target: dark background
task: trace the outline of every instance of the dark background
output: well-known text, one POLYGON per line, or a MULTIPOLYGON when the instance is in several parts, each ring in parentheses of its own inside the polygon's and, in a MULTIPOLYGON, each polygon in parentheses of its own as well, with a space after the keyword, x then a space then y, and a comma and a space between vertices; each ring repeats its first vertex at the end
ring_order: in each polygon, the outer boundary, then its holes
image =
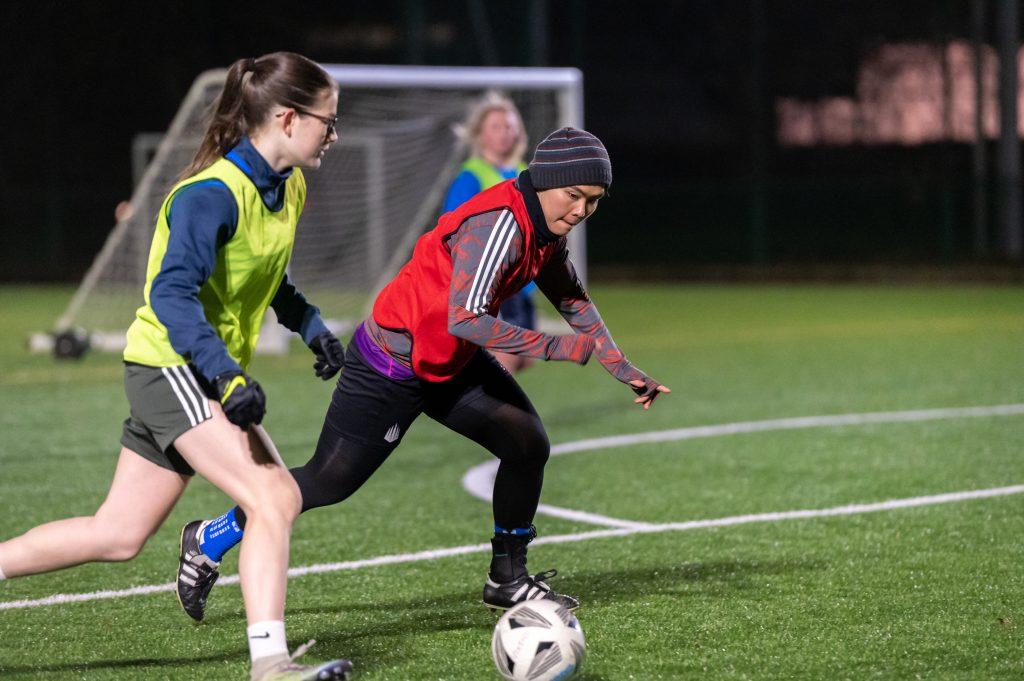
POLYGON ((759 0, 587 2, 581 0, 504 2, 389 0, 362 2, 16 2, 0 4, 0 37, 5 48, 0 149, 0 280, 74 281, 83 274, 114 223, 113 207, 131 193, 130 143, 135 132, 164 131, 197 73, 235 60, 285 48, 330 63, 577 66, 584 72, 586 126, 604 140, 613 158, 615 186, 589 229, 590 260, 596 272, 639 271, 660 276, 727 276, 745 267, 778 268, 791 272, 854 265, 953 267, 1005 264, 1005 259, 972 246, 970 145, 954 142, 915 146, 784 148, 775 143, 774 100, 781 95, 806 99, 853 94, 858 66, 873 46, 896 41, 935 42, 968 38, 969 2, 899 0, 759 0))

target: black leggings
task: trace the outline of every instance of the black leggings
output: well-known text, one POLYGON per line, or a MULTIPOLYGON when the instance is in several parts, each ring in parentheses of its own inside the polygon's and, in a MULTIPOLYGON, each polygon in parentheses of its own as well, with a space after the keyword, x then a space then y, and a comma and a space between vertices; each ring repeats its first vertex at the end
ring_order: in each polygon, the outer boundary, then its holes
POLYGON ((341 502, 361 487, 395 449, 414 420, 423 412, 452 430, 476 442, 500 459, 493 495, 494 522, 505 529, 528 527, 534 519, 543 483, 543 472, 551 446, 538 414, 516 381, 489 353, 480 350, 455 378, 438 384, 419 380, 397 381, 384 377, 369 366, 353 342, 347 349, 345 367, 334 392, 313 457, 303 466, 290 469, 301 491, 304 511, 341 502))

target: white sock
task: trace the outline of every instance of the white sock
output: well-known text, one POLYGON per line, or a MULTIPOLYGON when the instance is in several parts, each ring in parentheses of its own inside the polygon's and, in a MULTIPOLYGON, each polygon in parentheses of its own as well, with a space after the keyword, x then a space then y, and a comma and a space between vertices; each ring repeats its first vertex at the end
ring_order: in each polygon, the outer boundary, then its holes
POLYGON ((6 579, 6 577, 1 567, 0 570, 0 580, 2 580, 6 579))
POLYGON ((288 655, 284 621, 263 621, 248 626, 247 630, 251 659, 255 661, 259 658, 283 654, 288 655))

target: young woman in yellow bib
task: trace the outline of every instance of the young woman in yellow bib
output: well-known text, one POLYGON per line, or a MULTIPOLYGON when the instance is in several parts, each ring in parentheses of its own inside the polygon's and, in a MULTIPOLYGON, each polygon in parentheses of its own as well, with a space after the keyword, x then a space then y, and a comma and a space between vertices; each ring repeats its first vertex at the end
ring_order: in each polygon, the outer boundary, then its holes
MULTIPOLYGON (((125 354, 125 386, 130 408, 121 439, 122 447, 108 496, 94 515, 49 522, 0 544, 0 577, 17 577, 51 571, 93 561, 123 561, 134 557, 164 521, 196 472, 231 497, 246 514, 247 527, 238 564, 247 617, 253 679, 343 679, 352 668, 346 659, 311 666, 295 664, 288 654, 283 623, 291 526, 300 509, 300 491, 260 425, 267 401, 259 384, 247 372, 267 307, 273 307, 282 324, 299 334, 316 355, 315 373, 326 381, 340 370, 345 354, 340 342, 325 326, 318 312, 289 281, 286 271, 307 189, 301 168, 317 168, 336 136, 337 85, 319 65, 298 54, 280 52, 232 63, 199 152, 161 206, 151 247, 142 304, 129 330, 125 354)), ((204 597, 216 578, 216 567, 193 542, 194 532, 183 534, 183 568, 178 586, 179 598, 204 597)))

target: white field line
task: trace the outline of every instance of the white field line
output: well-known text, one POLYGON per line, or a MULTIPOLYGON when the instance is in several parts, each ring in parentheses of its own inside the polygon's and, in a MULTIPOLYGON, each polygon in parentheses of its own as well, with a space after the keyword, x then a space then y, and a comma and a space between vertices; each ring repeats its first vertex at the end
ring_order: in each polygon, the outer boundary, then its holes
MULTIPOLYGON (((1024 414, 1024 403, 993 406, 814 416, 711 425, 582 440, 555 445, 550 451, 553 456, 576 452, 648 443, 696 439, 758 432, 884 423, 913 422, 959 418, 1000 416, 1024 414)), ((566 508, 541 504, 537 512, 545 515, 610 527, 641 529, 653 526, 647 523, 614 518, 566 508)), ((470 469, 462 478, 462 486, 471 495, 483 501, 491 502, 494 479, 499 463, 496 459, 490 459, 470 469)))
MULTIPOLYGON (((535 544, 571 543, 593 539, 737 525, 764 522, 852 515, 1012 495, 1024 493, 1024 485, 1010 486, 890 500, 875 503, 846 505, 824 509, 807 509, 660 524, 633 523, 634 527, 618 527, 579 533, 542 537, 535 540, 535 544)), ((625 445, 624 438, 644 438, 644 442, 712 436, 705 433, 710 429, 721 429, 720 436, 737 432, 755 432, 772 428, 755 428, 725 431, 730 427, 773 423, 777 424, 810 423, 803 426, 786 425, 782 428, 809 427, 861 423, 928 420, 976 416, 1024 414, 1024 404, 988 407, 802 418, 683 429, 586 441, 598 448, 625 445), (666 438, 667 433, 692 433, 703 430, 705 434, 666 438), (823 423, 824 419, 843 419, 842 423, 823 423)), ((387 555, 361 560, 319 564, 293 568, 288 571, 290 577, 432 560, 489 551, 489 542, 429 550, 412 553, 387 555)), ((73 594, 57 594, 44 598, 0 602, 0 610, 20 609, 118 598, 173 591, 174 583, 73 594)), ((559 454, 582 450, 574 443, 565 443, 554 448, 559 454)), ((238 583, 238 574, 223 577, 217 582, 218 586, 238 583)))
MULTIPOLYGON (((586 532, 542 537, 535 540, 534 544, 556 544, 578 542, 593 539, 729 526, 764 522, 854 515, 1012 495, 1024 493, 1024 485, 1002 487, 890 500, 867 504, 855 504, 822 509, 806 509, 661 524, 649 524, 645 527, 629 528, 611 528, 586 532)), ((423 561, 490 551, 490 544, 474 544, 402 554, 386 555, 368 559, 313 565, 289 569, 289 577, 295 577, 380 566, 423 561)), ((152 593, 174 591, 174 583, 136 587, 127 589, 75 594, 58 594, 41 599, 0 602, 0 610, 25 608, 127 597, 152 593)), ((238 575, 230 575, 218 580, 217 586, 239 583, 238 575)))

